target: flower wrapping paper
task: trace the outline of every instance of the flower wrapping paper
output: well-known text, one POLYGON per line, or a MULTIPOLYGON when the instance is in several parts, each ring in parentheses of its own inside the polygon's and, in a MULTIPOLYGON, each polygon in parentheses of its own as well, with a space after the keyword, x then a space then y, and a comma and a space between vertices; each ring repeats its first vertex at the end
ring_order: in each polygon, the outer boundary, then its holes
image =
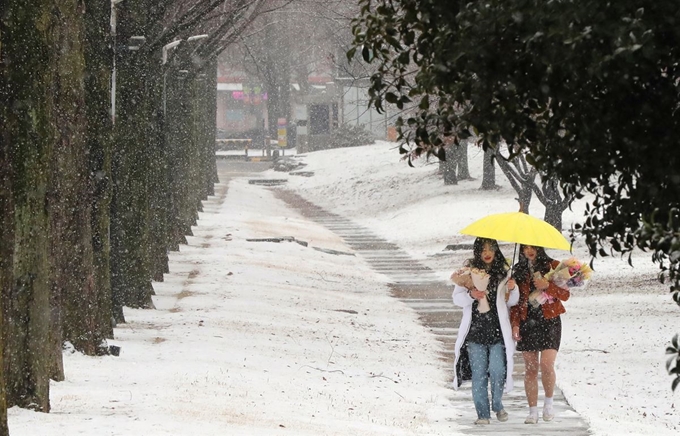
POLYGON ((566 288, 583 287, 588 283, 592 275, 592 270, 589 265, 573 257, 572 257, 562 261, 553 269, 545 275, 545 278, 562 288, 566 288))
MULTIPOLYGON (((486 293, 488 286, 490 278, 489 274, 485 271, 477 268, 471 268, 470 273, 473 283, 476 289, 482 291, 486 293)), ((479 301, 477 310, 481 313, 485 313, 489 311, 490 307, 486 296, 479 301)))
POLYGON ((487 290, 490 278, 489 274, 485 271, 480 269, 475 268, 471 268, 470 273, 471 277, 476 289, 487 292, 487 290))

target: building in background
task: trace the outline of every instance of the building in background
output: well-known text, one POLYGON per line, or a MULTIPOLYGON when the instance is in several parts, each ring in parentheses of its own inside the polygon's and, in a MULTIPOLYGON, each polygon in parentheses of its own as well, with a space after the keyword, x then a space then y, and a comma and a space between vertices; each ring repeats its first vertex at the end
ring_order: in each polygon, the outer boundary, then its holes
POLYGON ((235 66, 226 65, 221 62, 218 66, 217 95, 217 109, 216 120, 217 130, 216 135, 217 139, 251 139, 254 144, 263 144, 267 119, 267 94, 260 83, 249 78, 244 71, 235 66))
POLYGON ((390 106, 385 113, 380 113, 372 107, 369 107, 368 84, 364 84, 351 78, 347 79, 338 78, 338 82, 345 83, 342 87, 341 110, 343 123, 354 126, 363 126, 374 135, 377 139, 396 140, 396 130, 394 126, 396 115, 390 106))
MULTIPOLYGON (((290 115, 286 122, 288 147, 297 147, 300 152, 317 150, 325 148, 333 131, 343 124, 354 126, 362 125, 378 139, 394 139, 393 115, 386 113, 380 114, 374 109, 369 109, 367 91, 360 82, 350 78, 338 77, 336 66, 329 59, 323 59, 310 66, 305 81, 293 76, 290 85, 290 115)), ((268 96, 266 87, 257 78, 247 73, 244 67, 225 56, 219 60, 217 75, 217 139, 234 138, 251 139, 255 147, 266 140, 269 125, 278 121, 269 119, 267 111, 268 96)))

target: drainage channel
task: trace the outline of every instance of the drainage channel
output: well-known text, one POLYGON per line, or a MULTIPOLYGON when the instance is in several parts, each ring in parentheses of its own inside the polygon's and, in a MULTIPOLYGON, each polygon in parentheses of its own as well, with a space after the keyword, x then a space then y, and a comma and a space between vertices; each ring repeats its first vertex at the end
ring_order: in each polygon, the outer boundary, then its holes
MULTIPOLYGON (((432 269, 414 259, 397 245, 382 238, 348 219, 328 211, 312 203, 290 190, 275 188, 274 192, 277 197, 296 209, 304 216, 324 226, 342 238, 346 244, 364 258, 371 268, 387 277, 392 296, 405 303, 417 313, 420 321, 442 344, 440 358, 445 368, 450 368, 448 381, 452 382, 455 343, 463 310, 453 305, 451 298, 452 286, 438 277, 432 269)), ((540 427, 523 424, 527 409, 523 383, 524 364, 520 352, 514 355, 514 373, 515 388, 511 393, 504 395, 504 406, 511 415, 510 421, 489 426, 468 426, 463 434, 479 434, 502 433, 506 435, 589 435, 588 426, 568 403, 559 389, 555 389, 554 399, 555 419, 548 423, 541 423, 540 427)), ((455 410, 456 416, 447 419, 460 423, 471 423, 477 418, 471 398, 470 383, 466 383, 460 390, 453 393, 451 399, 452 403, 462 403, 455 410)), ((539 385, 539 407, 542 403, 543 391, 539 385)))

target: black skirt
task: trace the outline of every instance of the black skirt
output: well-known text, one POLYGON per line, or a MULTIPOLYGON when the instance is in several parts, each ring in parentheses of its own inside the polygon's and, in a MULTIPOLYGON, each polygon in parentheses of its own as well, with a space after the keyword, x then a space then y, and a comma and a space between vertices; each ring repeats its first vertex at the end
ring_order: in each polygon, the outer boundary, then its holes
POLYGON ((520 341, 518 341, 516 349, 519 351, 528 351, 532 352, 541 351, 549 349, 559 350, 561 339, 561 319, 559 316, 549 319, 545 319, 541 308, 529 306, 527 317, 520 325, 520 341))

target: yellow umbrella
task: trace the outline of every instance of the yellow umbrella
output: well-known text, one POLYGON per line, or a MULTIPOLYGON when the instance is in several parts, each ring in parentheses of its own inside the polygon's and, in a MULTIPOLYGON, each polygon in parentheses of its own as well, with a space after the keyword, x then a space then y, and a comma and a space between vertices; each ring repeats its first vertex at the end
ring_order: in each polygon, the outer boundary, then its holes
POLYGON ((522 244, 571 251, 571 244, 556 228, 542 220, 521 212, 512 212, 489 215, 474 222, 460 231, 460 233, 472 236, 481 237, 522 244))

